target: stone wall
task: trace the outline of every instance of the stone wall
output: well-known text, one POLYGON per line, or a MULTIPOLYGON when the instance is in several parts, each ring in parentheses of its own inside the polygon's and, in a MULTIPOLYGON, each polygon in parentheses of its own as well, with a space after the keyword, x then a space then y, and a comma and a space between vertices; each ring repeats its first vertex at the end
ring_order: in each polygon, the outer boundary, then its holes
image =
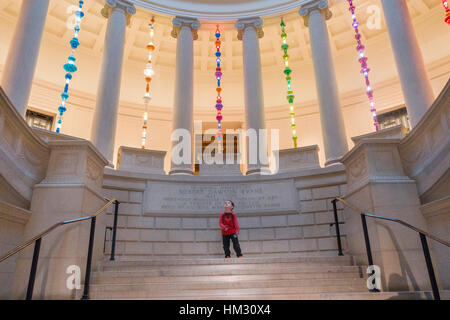
MULTIPOLYGON (((0 255, 5 254, 19 245, 24 240, 23 237, 24 227, 28 220, 31 214, 31 212, 27 210, 14 206, 0 200, 0 255)), ((14 272, 18 256, 15 255, 2 262, 0 269, 0 300, 9 299, 11 295, 11 289, 13 285, 14 272)))
MULTIPOLYGON (((315 254, 337 255, 337 246, 331 201, 334 197, 343 195, 345 191, 345 181, 342 165, 331 168, 309 170, 263 177, 222 177, 222 183, 208 177, 174 177, 159 175, 135 175, 123 172, 105 169, 104 192, 107 197, 117 198, 121 203, 119 207, 118 230, 116 250, 117 259, 132 259, 150 257, 191 257, 196 256, 221 257, 223 253, 220 230, 218 220, 223 200, 228 198, 228 186, 232 185, 234 189, 244 193, 248 191, 249 197, 258 198, 257 193, 262 191, 266 194, 260 195, 261 201, 284 201, 283 206, 272 206, 267 202, 264 207, 249 206, 242 196, 233 199, 235 204, 241 230, 239 238, 244 255, 280 255, 293 254, 308 255, 315 254), (152 198, 151 206, 146 205, 149 189, 164 190, 165 194, 178 190, 182 184, 181 190, 195 189, 199 195, 206 191, 207 185, 214 186, 216 201, 198 204, 197 210, 192 210, 192 201, 189 206, 167 209, 162 212, 156 201, 163 202, 163 195, 152 198), (285 193, 280 199, 274 198, 269 189, 262 188, 252 192, 252 188, 264 184, 272 185, 275 194, 281 192, 285 193), (276 184, 280 184, 280 191, 276 184)), ((113 226, 112 208, 108 212, 107 226, 113 226)), ((110 252, 111 234, 108 230, 106 252, 110 252)), ((345 248, 345 229, 343 225, 341 231, 345 248)), ((339 207, 339 215, 343 224, 342 206, 339 207)), ((194 193, 188 197, 195 197, 194 193)))

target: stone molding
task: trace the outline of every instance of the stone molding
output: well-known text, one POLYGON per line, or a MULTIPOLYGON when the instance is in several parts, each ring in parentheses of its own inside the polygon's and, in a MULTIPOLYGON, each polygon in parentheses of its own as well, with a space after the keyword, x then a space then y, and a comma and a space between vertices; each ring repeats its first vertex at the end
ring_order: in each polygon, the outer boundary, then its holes
POLYGON ((118 151, 117 168, 120 170, 139 172, 154 174, 165 174, 164 169, 164 159, 166 155, 165 151, 150 150, 127 147, 121 146, 118 151))
POLYGON ((332 15, 332 13, 329 8, 328 4, 328 0, 314 0, 306 4, 302 5, 299 11, 299 15, 303 17, 305 26, 308 27, 309 25, 309 16, 312 11, 318 10, 323 16, 325 20, 327 20, 331 19, 332 15))
POLYGON ((21 224, 25 225, 28 221, 31 216, 31 211, 15 206, 3 201, 0 201, 0 219, 4 219, 12 222, 21 224))
POLYGON ((171 34, 172 37, 177 38, 183 26, 189 27, 192 33, 193 39, 193 40, 197 40, 198 38, 198 33, 197 31, 201 26, 200 22, 197 19, 193 18, 177 16, 172 20, 173 28, 171 34))
POLYGON ((31 200, 34 185, 40 182, 45 176, 49 158, 50 150, 47 144, 37 136, 25 122, 6 95, 2 88, 0 88, 0 175, 11 185, 13 189, 11 196, 13 197, 18 193, 21 197, 18 202, 23 203, 24 198, 28 204, 31 200))
POLYGON ((256 31, 258 38, 262 38, 264 36, 264 32, 262 28, 263 24, 263 20, 261 18, 257 17, 252 17, 254 18, 248 18, 240 19, 236 22, 235 26, 238 31, 238 35, 237 36, 238 40, 242 40, 243 39, 243 35, 247 27, 253 27, 256 31))
POLYGON ((108 19, 111 15, 114 10, 119 9, 123 11, 125 13, 127 22, 127 26, 130 25, 132 15, 136 14, 136 9, 134 5, 131 1, 123 0, 105 0, 105 5, 103 9, 101 11, 102 16, 108 19))
POLYGON ((450 211, 450 196, 446 197, 426 204, 422 206, 421 205, 421 210, 424 217, 428 219, 429 218, 441 215, 449 215, 450 211))
POLYGON ((435 188, 436 184, 441 184, 446 182, 441 179, 448 172, 450 165, 450 79, 441 93, 427 112, 414 128, 401 142, 399 148, 402 161, 406 172, 409 176, 417 181, 418 190, 421 197, 429 190, 435 188))
POLYGON ((55 132, 35 127, 36 128, 32 128, 33 132, 43 140, 46 142, 57 140, 84 140, 86 139, 79 138, 77 137, 55 132))
POLYGON ((402 125, 398 125, 393 127, 380 130, 377 132, 373 132, 366 134, 354 137, 351 138, 355 145, 360 141, 363 139, 370 138, 380 138, 397 139, 401 139, 406 136, 407 132, 407 129, 402 125))
POLYGON ((244 18, 262 15, 267 16, 271 16, 284 13, 298 8, 299 3, 306 0, 263 1, 253 1, 256 3, 262 2, 261 7, 257 8, 249 8, 248 4, 245 2, 240 3, 233 1, 228 4, 225 2, 220 3, 221 7, 225 6, 225 10, 217 11, 215 5, 205 6, 206 2, 185 2, 187 7, 180 7, 175 4, 179 1, 174 1, 175 5, 172 3, 167 3, 170 1, 146 0, 132 0, 138 6, 153 12, 158 12, 170 16, 184 15, 199 19, 203 21, 234 21, 239 18, 244 18))

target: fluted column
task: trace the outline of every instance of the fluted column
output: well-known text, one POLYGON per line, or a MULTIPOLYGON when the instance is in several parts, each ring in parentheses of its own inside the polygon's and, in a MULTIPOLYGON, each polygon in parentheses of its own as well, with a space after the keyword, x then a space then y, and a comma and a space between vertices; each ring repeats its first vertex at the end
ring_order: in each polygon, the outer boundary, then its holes
POLYGON ((5 62, 1 85, 14 106, 21 115, 25 116, 27 108, 36 66, 40 48, 47 13, 49 4, 49 0, 37 0, 29 1, 23 0, 18 20, 14 34, 12 39, 7 58, 5 62))
POLYGON ((131 16, 135 14, 136 10, 134 6, 130 1, 120 0, 106 0, 105 6, 101 12, 104 17, 108 19, 100 78, 97 93, 97 98, 92 127, 92 132, 91 139, 93 143, 112 164, 113 156, 119 102, 125 39, 126 27, 130 22, 131 16))
MULTIPOLYGON (((191 155, 189 163, 183 163, 178 164, 171 161, 171 169, 169 174, 193 175, 192 141, 194 140, 193 133, 193 102, 194 62, 193 41, 198 39, 197 30, 201 27, 197 19, 176 16, 172 21, 173 27, 171 35, 177 39, 176 64, 175 91, 173 117, 173 131, 180 129, 186 130, 190 135, 190 153, 191 155)), ((172 143, 172 151, 179 142, 176 141, 172 143)), ((183 152, 188 152, 188 150, 183 150, 183 152)))
POLYGON ((256 140, 249 137, 247 141, 247 175, 252 174, 259 174, 263 168, 268 166, 260 156, 263 154, 267 155, 267 137, 264 135, 258 135, 261 129, 266 129, 265 122, 264 105, 261 66, 259 39, 263 37, 264 33, 262 29, 263 21, 258 17, 253 18, 247 18, 238 20, 235 27, 238 31, 238 39, 242 40, 243 52, 243 62, 244 80, 245 102, 246 129, 255 129, 258 136, 256 140), (251 163, 249 152, 257 152, 255 163, 251 163))
POLYGON ((430 82, 426 70, 422 55, 419 47, 405 0, 398 0, 394 1, 388 0, 381 0, 382 4, 390 39, 394 54, 407 109, 411 124, 414 127, 432 104, 434 100, 434 96, 430 82))
POLYGON ((315 73, 321 123, 326 160, 325 165, 337 163, 348 150, 346 135, 341 106, 339 100, 337 82, 332 57, 329 37, 326 24, 326 20, 330 19, 332 14, 328 7, 328 0, 314 0, 302 6, 299 13, 304 19, 305 26, 309 27, 312 55, 315 73))

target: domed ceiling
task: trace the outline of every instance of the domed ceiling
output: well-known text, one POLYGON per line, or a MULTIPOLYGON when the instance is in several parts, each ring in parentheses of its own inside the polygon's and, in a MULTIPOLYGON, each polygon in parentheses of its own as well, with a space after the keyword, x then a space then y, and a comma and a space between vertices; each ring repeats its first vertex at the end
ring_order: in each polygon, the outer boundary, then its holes
MULTIPOLYGON (((146 47, 148 40, 149 21, 152 15, 156 16, 154 66, 173 69, 175 65, 176 41, 171 35, 173 15, 179 14, 199 17, 203 14, 198 40, 194 44, 194 69, 201 71, 215 70, 214 47, 209 43, 215 40, 213 33, 217 21, 221 19, 224 65, 225 71, 242 71, 242 43, 237 38, 234 22, 239 17, 261 14, 264 21, 264 43, 261 47, 262 68, 273 67, 281 67, 280 48, 281 43, 279 22, 282 15, 285 19, 289 36, 291 63, 311 62, 311 54, 309 42, 309 33, 298 13, 298 7, 307 0, 163 0, 131 0, 137 5, 137 14, 131 19, 131 24, 127 29, 127 35, 125 47, 125 60, 129 63, 136 62, 139 67, 145 62, 147 54, 146 47), (210 15, 217 20, 204 19, 210 15)), ((97 56, 103 51, 107 20, 99 14, 104 5, 104 0, 85 0, 84 10, 86 14, 82 23, 81 50, 97 56)), ((327 23, 331 40, 331 47, 334 55, 354 46, 354 31, 351 25, 347 2, 342 0, 329 0, 333 16, 327 23)), ((73 12, 69 9, 78 1, 68 0, 51 0, 45 28, 46 35, 64 45, 69 42, 74 31, 66 26, 73 12)), ((407 0, 411 15, 415 19, 421 17, 426 20, 433 12, 441 13, 441 3, 437 0, 407 0)), ((20 0, 0 0, 0 18, 16 23, 20 8, 20 0)), ((387 37, 384 22, 380 29, 370 29, 363 23, 361 30, 366 42, 377 39, 383 34, 387 37)), ((361 21, 365 21, 369 15, 367 11, 368 6, 375 4, 380 5, 379 0, 359 0, 358 5, 358 16, 361 21)))
MULTIPOLYGON (((260 15, 264 22, 264 37, 260 40, 261 59, 264 83, 276 92, 265 97, 266 107, 281 106, 285 101, 284 91, 285 82, 281 71, 284 66, 281 53, 280 18, 284 18, 288 35, 290 62, 292 67, 301 71, 302 77, 295 77, 294 86, 303 90, 299 95, 305 101, 314 101, 315 95, 309 32, 298 13, 298 9, 305 0, 257 0, 132 0, 138 9, 127 29, 124 57, 124 74, 128 79, 127 84, 134 83, 121 92, 123 99, 141 106, 142 72, 148 54, 146 47, 149 40, 149 23, 152 16, 156 19, 154 43, 156 47, 152 60, 156 71, 153 100, 156 106, 172 107, 172 94, 162 94, 174 90, 172 86, 175 69, 177 40, 171 36, 173 16, 178 14, 194 16, 200 19, 201 26, 198 32, 198 40, 194 42, 194 59, 196 108, 210 108, 209 97, 205 98, 203 92, 215 93, 211 77, 216 67, 215 59, 214 32, 218 22, 222 32, 223 69, 226 75, 231 94, 226 98, 230 106, 241 107, 243 99, 242 78, 243 67, 242 42, 238 40, 234 22, 240 17, 260 15), (159 86, 165 90, 155 90, 159 86)), ((79 82, 74 81, 72 89, 95 94, 108 20, 100 14, 106 0, 86 0, 84 6, 85 16, 82 22, 80 36, 80 46, 77 52, 82 71, 78 75, 79 82)), ((73 35, 73 29, 67 26, 73 14, 76 0, 50 0, 43 41, 44 45, 40 57, 43 72, 36 72, 36 77, 60 85, 61 79, 59 63, 65 61, 69 42, 73 35)), ((349 69, 355 74, 359 74, 359 65, 356 60, 354 32, 346 0, 329 0, 333 16, 327 23, 332 53, 335 60, 340 88, 344 92, 359 89, 363 82, 350 79, 344 75, 349 69)), ((409 10, 422 42, 432 40, 430 60, 434 61, 448 55, 448 47, 442 46, 447 38, 439 26, 444 25, 441 0, 407 0, 409 10), (436 39, 440 40, 441 50, 436 50, 436 39)), ((386 80, 396 76, 394 63, 384 18, 379 29, 369 27, 363 22, 360 29, 369 54, 375 83, 377 79, 386 80), (387 62, 390 68, 383 68, 387 62)), ((0 58, 5 61, 8 45, 11 40, 14 28, 17 23, 21 2, 16 0, 0 0, 0 23, 3 27, 0 37, 0 58)), ((369 6, 377 6, 382 14, 380 0, 357 0, 357 14, 360 21, 367 21, 370 15, 369 6)))
POLYGON ((167 0, 163 1, 157 0, 132 0, 137 6, 165 14, 172 15, 180 15, 198 18, 200 20, 233 20, 246 17, 257 16, 266 16, 288 11, 297 8, 308 0, 167 0))

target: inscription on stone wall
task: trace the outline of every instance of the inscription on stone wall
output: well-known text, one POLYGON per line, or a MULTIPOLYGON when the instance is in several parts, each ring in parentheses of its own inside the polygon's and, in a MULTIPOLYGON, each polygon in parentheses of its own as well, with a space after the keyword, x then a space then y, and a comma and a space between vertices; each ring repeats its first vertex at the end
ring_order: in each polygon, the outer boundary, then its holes
POLYGON ((158 212, 177 213, 213 213, 220 212, 223 208, 224 201, 230 199, 235 203, 237 212, 243 212, 292 211, 298 209, 298 201, 296 197, 295 187, 292 181, 284 181, 252 183, 239 182, 237 183, 203 183, 199 184, 187 183, 157 182, 149 181, 147 185, 145 206, 144 209, 146 213, 158 212))

